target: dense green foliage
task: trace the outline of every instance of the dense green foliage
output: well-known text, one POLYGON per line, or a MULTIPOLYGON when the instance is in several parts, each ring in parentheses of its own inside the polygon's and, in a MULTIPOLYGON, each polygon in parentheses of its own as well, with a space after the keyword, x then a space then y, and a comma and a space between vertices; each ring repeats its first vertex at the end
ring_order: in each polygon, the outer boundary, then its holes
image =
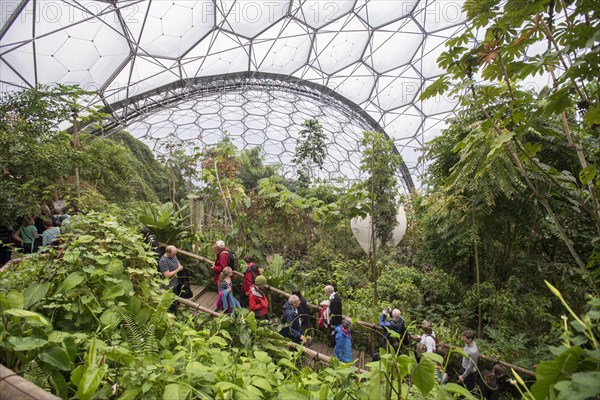
MULTIPOLYGON (((487 340, 478 342, 494 347, 485 352, 528 364, 548 356, 546 344, 555 342, 559 327, 555 320, 562 306, 548 296, 543 280, 548 280, 562 292, 576 310, 582 311, 586 303, 585 294, 598 292, 599 217, 597 168, 600 145, 597 120, 599 103, 597 73, 599 66, 599 50, 597 45, 598 11, 590 2, 468 2, 464 6, 471 24, 463 34, 449 41, 449 48, 438 61, 448 72, 426 90, 424 98, 445 92, 458 96, 462 108, 443 134, 427 144, 428 172, 428 193, 416 197, 413 204, 419 239, 410 242, 417 249, 415 262, 445 269, 470 287, 461 301, 468 313, 460 319, 468 326, 475 326, 478 313, 487 340), (545 73, 553 84, 533 90, 526 79, 545 73), (547 49, 533 55, 526 50, 535 45, 547 49)), ((536 399, 548 396, 538 393, 536 399)))
POLYGON ((83 134, 77 139, 77 146, 72 145, 75 140, 73 134, 60 128, 65 121, 83 123, 103 116, 92 109, 84 109, 77 102, 87 93, 75 87, 57 85, 53 88, 41 87, 4 95, 0 102, 0 146, 3 150, 0 156, 2 175, 0 182, 0 196, 7 201, 0 211, 0 224, 12 227, 16 217, 29 213, 40 214, 39 206, 60 199, 71 199, 72 203, 86 208, 106 206, 106 201, 122 204, 136 200, 163 201, 167 199, 165 168, 156 161, 148 148, 125 132, 115 133, 109 141, 83 134), (81 193, 81 198, 77 199, 75 167, 79 169, 81 193))
POLYGON ((9 367, 23 371, 28 379, 64 398, 76 397, 80 399, 117 397, 123 399, 220 398, 295 398, 300 397, 337 398, 381 398, 385 392, 402 392, 402 399, 419 390, 424 396, 434 390, 433 359, 425 358, 419 363, 412 357, 399 354, 382 354, 382 363, 373 363, 361 380, 354 368, 336 363, 330 368, 303 368, 301 353, 286 350, 281 337, 265 324, 256 321, 254 314, 244 310, 234 319, 228 316, 216 319, 193 315, 184 310, 178 319, 165 311, 175 296, 159 289, 160 278, 155 268, 153 253, 141 242, 137 233, 115 218, 104 214, 90 213, 71 222, 61 253, 52 251, 47 257, 31 257, 0 274, 0 361, 9 367), (415 383, 412 389, 407 384, 410 379, 415 383))
POLYGON ((367 173, 367 177, 364 182, 364 187, 367 191, 372 202, 370 212, 373 219, 375 236, 384 248, 390 244, 393 230, 397 226, 398 198, 399 193, 398 176, 402 160, 400 156, 393 151, 394 147, 393 141, 378 132, 365 132, 361 141, 363 149, 363 157, 361 161, 361 170, 367 173))
MULTIPOLYGON (((371 263, 352 237, 349 220, 372 211, 380 243, 386 243, 396 220, 399 158, 392 153, 392 144, 379 133, 365 132, 361 168, 369 176, 362 182, 329 182, 280 176, 278 165, 266 165, 259 147, 240 151, 227 139, 208 149, 184 149, 174 145, 160 163, 154 162, 149 149, 122 132, 105 141, 82 135, 83 147, 71 146, 72 135, 57 128, 58 122, 73 120, 71 105, 83 92, 62 87, 9 95, 0 104, 0 138, 2 175, 0 194, 10 205, 0 211, 0 222, 7 222, 45 201, 74 194, 72 173, 78 166, 86 203, 107 206, 141 199, 168 203, 119 210, 126 220, 93 213, 87 219, 74 223, 63 253, 31 258, 0 277, 2 362, 23 371, 29 379, 65 397, 110 397, 113 390, 123 398, 197 397, 204 398, 445 398, 470 395, 452 382, 442 391, 433 378, 434 361, 449 367, 460 359, 461 351, 454 351, 445 359, 425 356, 419 364, 412 354, 386 354, 362 377, 346 367, 304 369, 301 355, 284 349, 278 335, 243 311, 237 320, 197 318, 184 311, 177 319, 165 312, 174 297, 160 290, 151 255, 128 224, 139 221, 155 230, 161 240, 189 249, 194 241, 209 258, 213 240, 222 239, 241 256, 254 255, 272 285, 288 290, 298 286, 311 303, 323 300, 322 285, 333 284, 344 298, 344 314, 375 323, 383 306, 399 307, 412 333, 418 333, 418 320, 429 319, 441 341, 459 345, 460 331, 478 326, 482 335, 476 339, 481 352, 530 368, 538 364, 536 384, 520 387, 526 398, 587 399, 599 395, 598 314, 598 293, 600 249, 600 224, 598 166, 600 152, 598 10, 591 1, 468 1, 465 5, 469 28, 451 41, 439 62, 448 72, 426 90, 424 98, 445 93, 458 96, 461 108, 442 135, 426 144, 427 171, 425 191, 404 197, 410 227, 400 247, 378 249, 377 264, 371 263), (192 193, 203 196, 205 208, 204 233, 189 236, 185 195, 192 193), (543 74, 552 84, 532 90, 526 80, 543 74), (536 46, 545 49, 536 54, 527 53, 536 46)), ((309 122, 298 144, 297 163, 307 177, 324 162, 323 136, 316 121, 309 122)), ((353 329, 354 347, 369 351, 380 336, 356 325, 353 329)))
POLYGON ((76 155, 71 150, 70 135, 56 128, 57 124, 70 118, 71 114, 70 102, 81 94, 80 90, 69 87, 60 87, 53 89, 30 90, 17 93, 5 94, 0 102, 0 165, 2 177, 0 181, 0 196, 3 200, 3 205, 0 209, 0 224, 12 227, 14 216, 35 211, 38 205, 49 196, 53 189, 53 185, 70 175, 76 155))

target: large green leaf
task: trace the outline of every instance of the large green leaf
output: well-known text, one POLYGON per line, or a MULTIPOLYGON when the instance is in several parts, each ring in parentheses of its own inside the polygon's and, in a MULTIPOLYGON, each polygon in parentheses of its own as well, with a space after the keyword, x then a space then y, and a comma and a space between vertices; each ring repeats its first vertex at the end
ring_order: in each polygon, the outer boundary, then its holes
POLYGON ((75 240, 73 244, 73 245, 78 244, 85 243, 89 243, 95 240, 96 239, 94 236, 90 235, 79 235, 75 240))
POLYGON ((29 309, 33 305, 37 303, 41 300, 45 298, 50 287, 50 283, 48 282, 40 283, 34 282, 25 290, 24 295, 24 303, 23 308, 29 309))
POLYGON ((185 369, 187 374, 193 377, 197 377, 204 376, 207 372, 207 367, 201 363, 196 361, 192 361, 187 364, 185 369))
POLYGON ((264 378, 258 377, 256 377, 252 378, 252 385, 258 388, 264 390, 268 392, 272 391, 272 386, 268 380, 264 378))
POLYGON ((435 384, 436 379, 435 374, 435 366, 432 360, 426 357, 422 357, 413 374, 413 383, 421 392, 425 397, 432 390, 435 384))
POLYGON ((15 309, 20 309, 24 308, 24 295, 20 292, 18 292, 14 290, 10 291, 6 297, 6 299, 8 303, 8 307, 15 309))
POLYGON ((27 323, 37 326, 47 326, 47 327, 51 326, 50 322, 42 315, 36 312, 20 309, 8 309, 3 312, 3 314, 11 315, 16 317, 25 318, 27 323))
POLYGON ((138 393, 142 390, 141 387, 128 387, 118 399, 119 400, 134 400, 138 398, 138 393))
POLYGON ((267 353, 263 351, 255 350, 254 353, 255 359, 260 362, 266 364, 270 363, 272 360, 272 358, 267 353))
POLYGON ((600 371, 588 371, 586 372, 577 372, 572 375, 570 381, 561 381, 555 385, 555 389, 559 391, 558 400, 583 399, 593 399, 600 395, 600 371))
POLYGON ((595 178, 597 174, 597 170, 595 166, 591 165, 579 171, 579 178, 582 184, 587 184, 595 178))
POLYGON ((13 347, 14 351, 26 351, 35 349, 40 348, 44 346, 48 343, 46 340, 38 338, 26 337, 20 337, 10 336, 7 340, 13 347))
POLYGON ((589 126, 596 125, 600 124, 600 104, 592 104, 588 109, 583 119, 584 123, 589 126))
POLYGON ((163 395, 163 400, 186 400, 191 393, 191 388, 187 385, 174 383, 166 386, 163 395))
POLYGON ((531 392, 536 399, 542 400, 549 396, 550 392, 556 383, 566 379, 573 373, 577 371, 582 350, 579 346, 574 346, 566 350, 553 360, 540 363, 536 369, 536 382, 531 388, 531 392))
POLYGON ((60 285, 57 289, 57 292, 67 292, 71 290, 84 281, 85 277, 84 273, 80 271, 76 271, 68 275, 65 279, 60 285))
MULTIPOLYGON (((376 364, 371 368, 369 379, 369 397, 373 399, 379 399, 381 395, 381 373, 376 364)), ((376 363, 371 363, 374 364, 376 363)))
POLYGON ((444 361, 444 359, 440 354, 427 352, 425 353, 423 353, 422 357, 427 358, 434 362, 435 363, 442 365, 443 365, 444 361))
POLYGON ((54 393, 58 394, 60 398, 68 398, 68 388, 67 383, 62 373, 58 370, 54 370, 50 373, 49 380, 54 390, 54 393))
POLYGON ((108 300, 113 299, 117 297, 122 296, 125 294, 125 290, 122 286, 116 285, 114 285, 114 284, 110 286, 105 288, 102 292, 102 299, 104 300, 108 300))
POLYGON ((119 313, 115 312, 114 310, 109 308, 104 311, 100 317, 100 321, 104 327, 114 327, 118 325, 121 321, 122 319, 119 313))
POLYGON ((80 256, 80 250, 76 249, 72 249, 68 248, 65 252, 63 259, 66 263, 72 264, 78 261, 80 256))
POLYGON ((404 376, 411 374, 416 364, 416 360, 415 360, 410 357, 406 355, 401 355, 396 358, 396 359, 400 372, 401 375, 404 376))
POLYGON ((447 392, 459 394, 469 400, 477 400, 477 398, 465 387, 464 386, 453 383, 447 383, 444 387, 444 388, 447 392))
POLYGON ((104 364, 100 367, 93 365, 89 366, 84 369, 78 386, 77 395, 80 400, 87 400, 93 397, 102 381, 105 374, 108 369, 108 365, 104 364))
POLYGON ((59 369, 66 371, 71 371, 72 365, 69 355, 66 350, 57 344, 51 343, 46 347, 45 347, 42 353, 38 354, 38 358, 39 358, 46 363, 51 365, 59 369))

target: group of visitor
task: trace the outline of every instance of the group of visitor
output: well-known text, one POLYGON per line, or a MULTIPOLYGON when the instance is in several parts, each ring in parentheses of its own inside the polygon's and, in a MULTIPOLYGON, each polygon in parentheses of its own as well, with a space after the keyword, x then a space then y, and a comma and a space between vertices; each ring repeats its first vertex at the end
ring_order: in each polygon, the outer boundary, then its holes
MULTIPOLYGON (((239 301, 234 294, 232 261, 235 256, 225 245, 223 241, 215 241, 213 249, 215 256, 212 281, 218 291, 217 308, 226 313, 234 314, 236 309, 246 307, 253 311, 259 320, 269 320, 269 301, 265 291, 268 286, 267 278, 260 271, 251 256, 245 256, 246 266, 239 301)), ((341 298, 332 285, 326 285, 323 289, 326 299, 321 302, 317 327, 326 330, 331 345, 334 349, 334 356, 343 362, 353 362, 352 347, 351 321, 343 316, 341 298)), ((460 337, 464 344, 461 368, 458 374, 458 381, 471 391, 477 390, 485 400, 498 400, 498 382, 506 373, 506 368, 500 364, 495 365, 492 371, 479 372, 477 365, 480 355, 472 330, 465 330, 460 337)), ((280 334, 299 344, 305 343, 308 339, 305 332, 314 327, 307 303, 299 290, 295 289, 284 304, 280 334)), ((398 351, 401 346, 407 346, 412 339, 399 310, 387 307, 381 312, 379 325, 384 331, 382 346, 389 351, 398 351)), ((160 258, 159 269, 169 281, 169 288, 175 289, 179 284, 177 275, 183 268, 177 260, 175 246, 167 246, 165 254, 160 258)), ((443 348, 436 336, 429 321, 425 320, 420 323, 422 334, 416 348, 416 354, 419 359, 425 353, 443 352, 443 348)), ((445 384, 449 379, 441 364, 435 363, 436 378, 440 384, 445 384)), ((373 355, 374 361, 378 358, 379 352, 373 355)))
POLYGON ((3 226, 0 227, 0 267, 11 259, 13 250, 20 251, 25 254, 31 254, 40 251, 49 247, 57 247, 57 238, 68 223, 69 214, 64 213, 61 209, 56 208, 51 211, 46 207, 43 207, 41 215, 28 214, 22 217, 14 228, 3 226))

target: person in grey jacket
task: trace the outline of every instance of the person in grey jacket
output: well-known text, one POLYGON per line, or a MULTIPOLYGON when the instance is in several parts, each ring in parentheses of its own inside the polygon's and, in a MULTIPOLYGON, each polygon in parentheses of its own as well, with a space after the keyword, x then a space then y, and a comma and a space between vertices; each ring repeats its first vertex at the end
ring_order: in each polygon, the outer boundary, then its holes
POLYGON ((474 339, 474 333, 470 330, 465 330, 461 335, 460 339, 465 343, 463 350, 467 356, 462 358, 461 370, 458 377, 459 381, 463 383, 466 388, 471 391, 474 389, 477 382, 478 374, 477 364, 480 354, 477 346, 473 339, 474 339))

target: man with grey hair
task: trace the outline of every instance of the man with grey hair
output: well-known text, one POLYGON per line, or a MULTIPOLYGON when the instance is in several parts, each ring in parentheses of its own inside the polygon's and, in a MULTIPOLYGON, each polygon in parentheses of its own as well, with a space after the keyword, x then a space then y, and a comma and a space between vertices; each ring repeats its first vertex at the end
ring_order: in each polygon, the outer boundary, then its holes
POLYGON ((384 346, 391 350, 388 346, 397 351, 401 344, 408 344, 410 340, 410 334, 407 330, 399 309, 393 309, 391 312, 391 318, 389 321, 388 319, 390 312, 390 308, 386 307, 382 312, 380 316, 380 321, 379 325, 385 330, 383 341, 384 346), (399 340, 393 337, 389 334, 388 329, 395 332, 400 336, 399 340))
POLYGON ((298 308, 300 305, 300 300, 298 296, 294 295, 290 295, 287 302, 284 305, 284 311, 282 323, 285 325, 280 332, 281 335, 290 339, 296 343, 300 344, 304 342, 305 338, 301 332, 301 324, 298 312, 298 308))
POLYGON ((326 285, 324 288, 324 291, 330 302, 329 309, 331 328, 332 329, 329 335, 330 346, 334 347, 336 338, 335 333, 335 328, 342 324, 343 319, 342 310, 342 304, 341 297, 335 292, 334 287, 330 285, 326 285))
MULTIPOLYGON (((162 273, 163 277, 169 279, 169 284, 164 288, 170 288, 178 296, 180 292, 180 283, 177 274, 184 269, 183 267, 179 262, 176 255, 177 253, 177 248, 172 245, 166 246, 165 252, 159 261, 159 271, 162 273)), ((174 302, 169 308, 169 312, 176 313, 178 303, 174 302)))
POLYGON ((229 251, 222 240, 218 240, 214 243, 213 250, 216 257, 214 266, 213 267, 213 274, 214 272, 213 281, 215 287, 218 287, 218 283, 219 277, 224 268, 229 265, 229 251))

